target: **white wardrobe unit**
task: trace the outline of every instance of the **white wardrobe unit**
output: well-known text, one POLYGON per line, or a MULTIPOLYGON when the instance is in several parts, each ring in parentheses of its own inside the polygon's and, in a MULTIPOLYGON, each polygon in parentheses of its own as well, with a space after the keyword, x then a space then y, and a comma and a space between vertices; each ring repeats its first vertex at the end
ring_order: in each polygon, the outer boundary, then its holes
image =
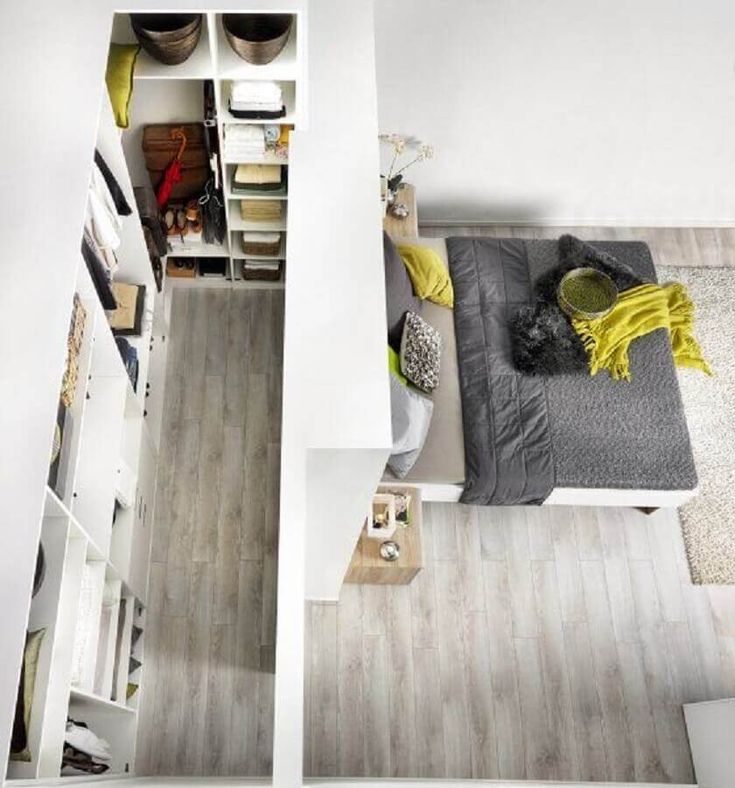
MULTIPOLYGON (((46 487, 40 539, 46 569, 39 592, 31 600, 27 631, 43 633, 36 666, 28 734, 28 760, 8 759, 5 773, 8 780, 59 777, 67 716, 86 722, 111 745, 110 773, 125 773, 131 769, 134 752, 137 691, 128 698, 128 685, 140 684, 142 662, 149 555, 154 504, 155 463, 163 400, 161 371, 165 362, 163 299, 158 297, 117 130, 107 101, 102 101, 96 145, 120 185, 133 214, 121 218, 118 282, 145 286, 141 336, 126 337, 138 353, 138 381, 134 389, 119 354, 110 325, 80 253, 77 266, 74 297, 84 318, 73 401, 60 420, 61 446, 55 478, 46 487)), ((91 173, 93 150, 88 150, 91 173)), ((74 303, 67 304, 70 320, 74 303)))

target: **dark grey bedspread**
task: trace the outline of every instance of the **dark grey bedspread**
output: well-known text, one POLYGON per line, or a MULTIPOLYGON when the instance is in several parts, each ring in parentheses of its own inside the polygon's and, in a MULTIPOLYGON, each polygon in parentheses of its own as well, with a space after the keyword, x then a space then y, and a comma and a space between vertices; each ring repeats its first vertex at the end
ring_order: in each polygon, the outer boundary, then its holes
POLYGON ((516 372, 511 361, 508 319, 509 311, 531 299, 529 272, 524 241, 449 237, 446 242, 455 295, 454 315, 457 344, 465 452, 465 484, 461 502, 486 505, 542 503, 554 487, 554 466, 544 380, 537 377, 524 377, 516 372))
MULTIPOLYGON (((632 382, 613 382, 605 372, 595 376, 563 375, 546 378, 520 376, 512 366, 506 320, 514 304, 532 301, 531 288, 538 277, 558 262, 556 241, 503 239, 449 238, 447 244, 455 295, 455 324, 460 371, 467 480, 463 500, 469 503, 497 504, 540 503, 554 487, 677 490, 694 489, 697 479, 676 373, 666 331, 660 330, 633 342, 630 353, 632 382)), ((640 242, 602 242, 592 244, 631 266, 644 280, 657 281, 648 245, 640 242)))

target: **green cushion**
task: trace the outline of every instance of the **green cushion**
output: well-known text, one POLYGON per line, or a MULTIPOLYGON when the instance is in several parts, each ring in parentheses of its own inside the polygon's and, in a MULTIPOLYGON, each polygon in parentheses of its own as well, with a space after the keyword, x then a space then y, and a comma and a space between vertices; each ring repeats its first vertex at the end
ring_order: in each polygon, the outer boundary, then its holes
POLYGON ((110 48, 105 79, 117 127, 124 128, 129 127, 129 105, 132 95, 135 63, 140 49, 140 45, 122 45, 112 43, 110 48))
POLYGON ((398 251, 407 269, 416 295, 442 306, 452 308, 454 304, 454 296, 452 283, 447 269, 439 255, 431 248, 423 246, 408 244, 397 244, 398 251))
POLYGON ((402 385, 407 385, 408 382, 406 377, 402 373, 400 367, 400 359, 398 354, 392 347, 388 346, 388 366, 390 371, 402 385))

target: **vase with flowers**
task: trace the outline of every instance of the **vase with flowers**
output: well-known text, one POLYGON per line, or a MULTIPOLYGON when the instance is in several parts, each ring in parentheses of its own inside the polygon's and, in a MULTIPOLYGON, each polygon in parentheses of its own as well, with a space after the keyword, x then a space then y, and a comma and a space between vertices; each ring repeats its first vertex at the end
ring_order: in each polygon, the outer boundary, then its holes
POLYGON ((386 210, 395 204, 397 193, 402 186, 405 171, 416 163, 434 158, 434 150, 432 146, 414 138, 394 133, 379 134, 379 141, 390 148, 392 154, 387 174, 381 177, 381 196, 386 210), (405 156, 412 156, 406 163, 405 156))

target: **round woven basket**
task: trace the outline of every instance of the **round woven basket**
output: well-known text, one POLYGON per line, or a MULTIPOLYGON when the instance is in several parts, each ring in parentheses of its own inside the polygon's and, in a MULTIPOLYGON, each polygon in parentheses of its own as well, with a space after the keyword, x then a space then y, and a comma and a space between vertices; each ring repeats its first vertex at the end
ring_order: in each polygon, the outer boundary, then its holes
POLYGON ((591 320, 603 317, 611 311, 617 301, 618 295, 617 289, 611 278, 597 269, 586 267, 582 267, 571 270, 561 279, 557 291, 557 299, 560 307, 570 318, 579 318, 591 320))
POLYGON ((293 22, 293 17, 288 14, 223 14, 222 23, 225 34, 232 49, 239 57, 254 65, 263 65, 272 61, 283 49, 287 41, 293 22))
POLYGON ((156 60, 166 65, 179 65, 188 59, 195 49, 200 39, 202 27, 202 14, 130 14, 132 29, 143 49, 156 60))

